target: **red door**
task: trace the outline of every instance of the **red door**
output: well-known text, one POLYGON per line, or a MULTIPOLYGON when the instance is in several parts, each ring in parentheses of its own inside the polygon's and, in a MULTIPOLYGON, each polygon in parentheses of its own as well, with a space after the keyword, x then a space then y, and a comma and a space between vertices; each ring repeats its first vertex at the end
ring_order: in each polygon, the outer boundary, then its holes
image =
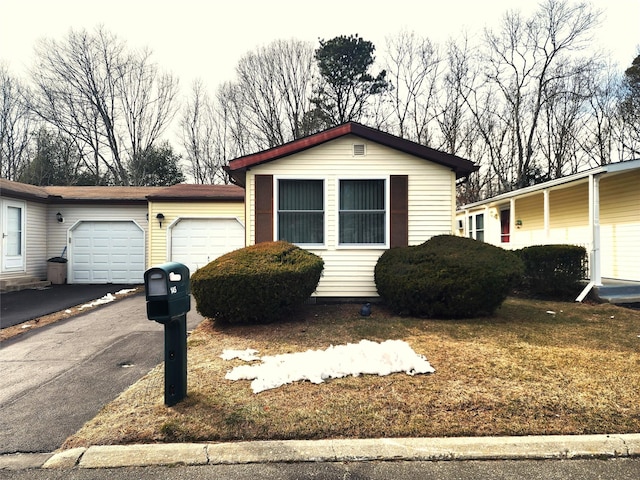
POLYGON ((500 211, 501 227, 501 243, 510 243, 510 209, 500 211))

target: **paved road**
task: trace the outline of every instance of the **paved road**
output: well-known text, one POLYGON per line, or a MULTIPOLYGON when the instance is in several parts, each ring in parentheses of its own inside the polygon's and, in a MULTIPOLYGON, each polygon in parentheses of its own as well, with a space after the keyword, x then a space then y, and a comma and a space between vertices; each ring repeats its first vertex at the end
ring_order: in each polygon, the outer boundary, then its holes
POLYGON ((301 480, 308 479, 323 480, 336 479, 353 480, 357 479, 394 480, 436 479, 441 480, 510 480, 515 479, 534 480, 637 480, 640 476, 640 458, 607 460, 475 461, 405 462, 357 462, 333 463, 319 462, 224 465, 189 467, 173 466, 167 467, 129 468, 86 470, 81 469, 0 471, 0 480, 131 480, 198 480, 210 479, 249 480, 301 480))
MULTIPOLYGON (((87 421, 95 416, 101 408, 163 360, 163 326, 146 318, 145 296, 141 294, 111 303, 90 312, 33 331, 3 342, 0 351, 0 370, 2 374, 2 387, 0 391, 0 453, 27 452, 51 452, 58 448, 67 437, 75 432, 87 421)), ((187 316, 189 330, 195 327, 203 318, 193 309, 187 316)))

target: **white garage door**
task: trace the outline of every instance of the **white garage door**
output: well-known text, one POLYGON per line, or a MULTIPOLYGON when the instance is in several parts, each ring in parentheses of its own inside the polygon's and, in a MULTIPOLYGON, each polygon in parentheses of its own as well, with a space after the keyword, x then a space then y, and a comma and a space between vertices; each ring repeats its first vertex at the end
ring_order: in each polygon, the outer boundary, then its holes
POLYGON ((136 284, 143 283, 143 277, 145 269, 145 256, 144 233, 138 225, 131 221, 89 221, 80 223, 71 233, 71 278, 70 283, 98 284, 109 283, 136 284))
POLYGON ((171 238, 171 260, 177 262, 185 264, 192 273, 221 255, 245 246, 245 231, 243 226, 237 219, 182 219, 172 227, 171 238))

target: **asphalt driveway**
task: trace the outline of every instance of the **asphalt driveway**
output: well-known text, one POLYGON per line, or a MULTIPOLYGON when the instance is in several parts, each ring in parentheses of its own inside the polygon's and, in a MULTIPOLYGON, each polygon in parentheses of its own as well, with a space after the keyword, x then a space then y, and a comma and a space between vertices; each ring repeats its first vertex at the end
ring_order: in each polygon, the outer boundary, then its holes
POLYGON ((96 285, 72 284, 74 285, 65 284, 61 285, 53 285, 44 289, 30 289, 14 292, 0 293, 0 328, 5 328, 31 320, 36 318, 90 302, 101 298, 108 293, 114 294, 123 289, 134 288, 139 285, 104 284, 96 285))
MULTIPOLYGON (((163 325, 147 320, 145 295, 134 295, 4 341, 0 350, 0 370, 2 374, 2 387, 0 391, 0 454, 19 452, 50 452, 58 448, 66 438, 77 430, 106 404, 164 359, 163 325)), ((192 330, 203 318, 192 308, 187 317, 187 327, 192 330)))

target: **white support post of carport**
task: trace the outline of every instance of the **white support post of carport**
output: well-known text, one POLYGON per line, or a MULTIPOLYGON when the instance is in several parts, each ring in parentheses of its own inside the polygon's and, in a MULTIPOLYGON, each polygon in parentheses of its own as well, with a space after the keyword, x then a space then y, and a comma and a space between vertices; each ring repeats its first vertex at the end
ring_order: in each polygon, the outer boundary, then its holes
POLYGON ((599 190, 600 180, 600 175, 589 175, 589 222, 590 242, 591 248, 589 258, 590 279, 596 286, 602 286, 601 269, 600 229, 600 194, 599 190))

